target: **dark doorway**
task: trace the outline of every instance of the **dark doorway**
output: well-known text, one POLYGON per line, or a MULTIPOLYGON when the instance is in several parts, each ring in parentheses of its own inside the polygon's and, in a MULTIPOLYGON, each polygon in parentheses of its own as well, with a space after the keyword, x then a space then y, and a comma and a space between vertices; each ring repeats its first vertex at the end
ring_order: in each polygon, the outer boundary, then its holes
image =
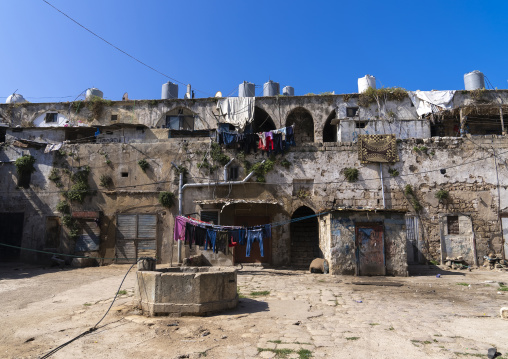
MULTIPOLYGON (((23 229, 24 213, 0 213, 0 243, 1 243, 13 246, 21 247, 23 229)), ((9 247, 4 246, 0 246, 0 262, 16 261, 19 260, 21 249, 9 247)))
POLYGON ((323 254, 319 247, 319 235, 318 220, 313 210, 306 206, 302 206, 295 211, 292 217, 292 220, 303 217, 314 216, 312 217, 297 221, 291 223, 290 227, 291 245, 291 265, 298 267, 308 267, 314 258, 323 258, 323 254))
MULTIPOLYGON (((264 257, 261 257, 259 242, 252 243, 254 244, 251 247, 251 252, 249 257, 246 257, 246 246, 238 245, 234 248, 234 263, 264 263, 271 264, 271 243, 272 239, 263 239, 263 245, 264 257)), ((240 226, 248 227, 270 223, 270 218, 267 216, 236 216, 235 219, 235 225, 240 226)))
POLYGON ((244 133, 251 133, 266 132, 271 131, 276 129, 275 125, 272 119, 267 112, 262 109, 258 107, 255 107, 254 112, 254 118, 253 122, 246 126, 244 133))
POLYGON ((295 134, 295 140, 297 143, 310 142, 314 142, 314 124, 312 116, 309 111, 304 108, 298 107, 291 111, 287 118, 286 122, 286 126, 295 125, 296 129, 295 134))
POLYGON ((331 121, 336 118, 336 111, 334 110, 328 117, 325 123, 323 130, 323 142, 337 142, 337 125, 333 125, 332 126, 331 121))
POLYGON ((383 225, 379 223, 357 223, 355 227, 357 253, 357 266, 359 275, 386 275, 384 239, 384 234, 383 225))

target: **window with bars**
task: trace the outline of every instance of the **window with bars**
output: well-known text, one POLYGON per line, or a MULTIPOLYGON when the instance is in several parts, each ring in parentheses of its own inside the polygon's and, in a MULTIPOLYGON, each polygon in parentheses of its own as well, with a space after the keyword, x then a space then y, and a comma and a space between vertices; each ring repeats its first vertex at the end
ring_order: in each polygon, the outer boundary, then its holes
POLYGON ((56 123, 58 118, 58 113, 46 113, 45 118, 45 122, 48 123, 56 123))

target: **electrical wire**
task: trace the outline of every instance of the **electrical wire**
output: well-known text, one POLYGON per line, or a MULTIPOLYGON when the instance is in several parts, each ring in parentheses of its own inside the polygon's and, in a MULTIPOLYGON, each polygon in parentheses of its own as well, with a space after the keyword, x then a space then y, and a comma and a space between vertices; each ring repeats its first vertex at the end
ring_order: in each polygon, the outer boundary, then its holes
MULTIPOLYGON (((46 0, 41 0, 76 24, 93 35, 101 40, 110 46, 144 66, 161 75, 173 81, 181 84, 186 86, 187 84, 184 83, 160 71, 140 60, 132 55, 121 49, 107 40, 86 27, 53 5, 46 0)), ((202 93, 208 95, 212 96, 211 94, 201 90, 194 88, 194 90, 202 93)))
POLYGON ((79 339, 97 330, 97 326, 99 325, 109 312, 113 305, 126 278, 129 273, 134 266, 141 260, 147 259, 144 256, 143 258, 139 258, 136 262, 132 264, 123 278, 112 302, 108 309, 101 319, 92 327, 77 336, 66 342, 42 356, 40 359, 44 359, 48 358, 66 346, 79 339))

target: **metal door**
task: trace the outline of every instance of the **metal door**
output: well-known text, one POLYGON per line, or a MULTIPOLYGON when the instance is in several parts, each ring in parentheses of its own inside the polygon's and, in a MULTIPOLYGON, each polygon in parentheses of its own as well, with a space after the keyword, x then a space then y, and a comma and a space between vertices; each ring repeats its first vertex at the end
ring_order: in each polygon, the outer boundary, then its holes
POLYGON ((357 223, 355 227, 357 264, 358 275, 386 275, 384 240, 384 229, 382 224, 378 223, 357 223))
POLYGON ((414 264, 419 262, 419 255, 418 236, 419 226, 418 217, 414 216, 406 216, 406 232, 407 254, 407 260, 408 264, 414 264))

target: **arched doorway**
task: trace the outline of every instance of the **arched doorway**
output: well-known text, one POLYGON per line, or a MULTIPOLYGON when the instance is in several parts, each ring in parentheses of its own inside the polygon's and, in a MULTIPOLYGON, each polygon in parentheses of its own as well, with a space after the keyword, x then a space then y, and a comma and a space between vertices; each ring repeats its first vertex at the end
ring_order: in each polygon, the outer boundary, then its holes
POLYGON ((268 113, 262 109, 256 106, 254 109, 254 118, 253 122, 247 125, 244 132, 249 133, 268 132, 276 129, 275 125, 272 119, 268 113))
POLYGON ((299 107, 292 110, 289 114, 286 121, 286 126, 295 125, 295 140, 297 143, 310 142, 314 142, 314 124, 313 119, 309 111, 301 107, 299 107))
POLYGON ((337 125, 333 125, 332 126, 331 121, 336 118, 336 111, 334 110, 328 117, 325 123, 323 130, 323 142, 337 142, 337 125))
POLYGON ((308 268, 313 259, 324 257, 319 247, 319 233, 318 220, 313 210, 306 206, 302 206, 295 211, 292 217, 292 220, 303 217, 312 216, 313 217, 298 221, 292 222, 290 225, 291 247, 291 265, 298 267, 304 267, 308 268))

